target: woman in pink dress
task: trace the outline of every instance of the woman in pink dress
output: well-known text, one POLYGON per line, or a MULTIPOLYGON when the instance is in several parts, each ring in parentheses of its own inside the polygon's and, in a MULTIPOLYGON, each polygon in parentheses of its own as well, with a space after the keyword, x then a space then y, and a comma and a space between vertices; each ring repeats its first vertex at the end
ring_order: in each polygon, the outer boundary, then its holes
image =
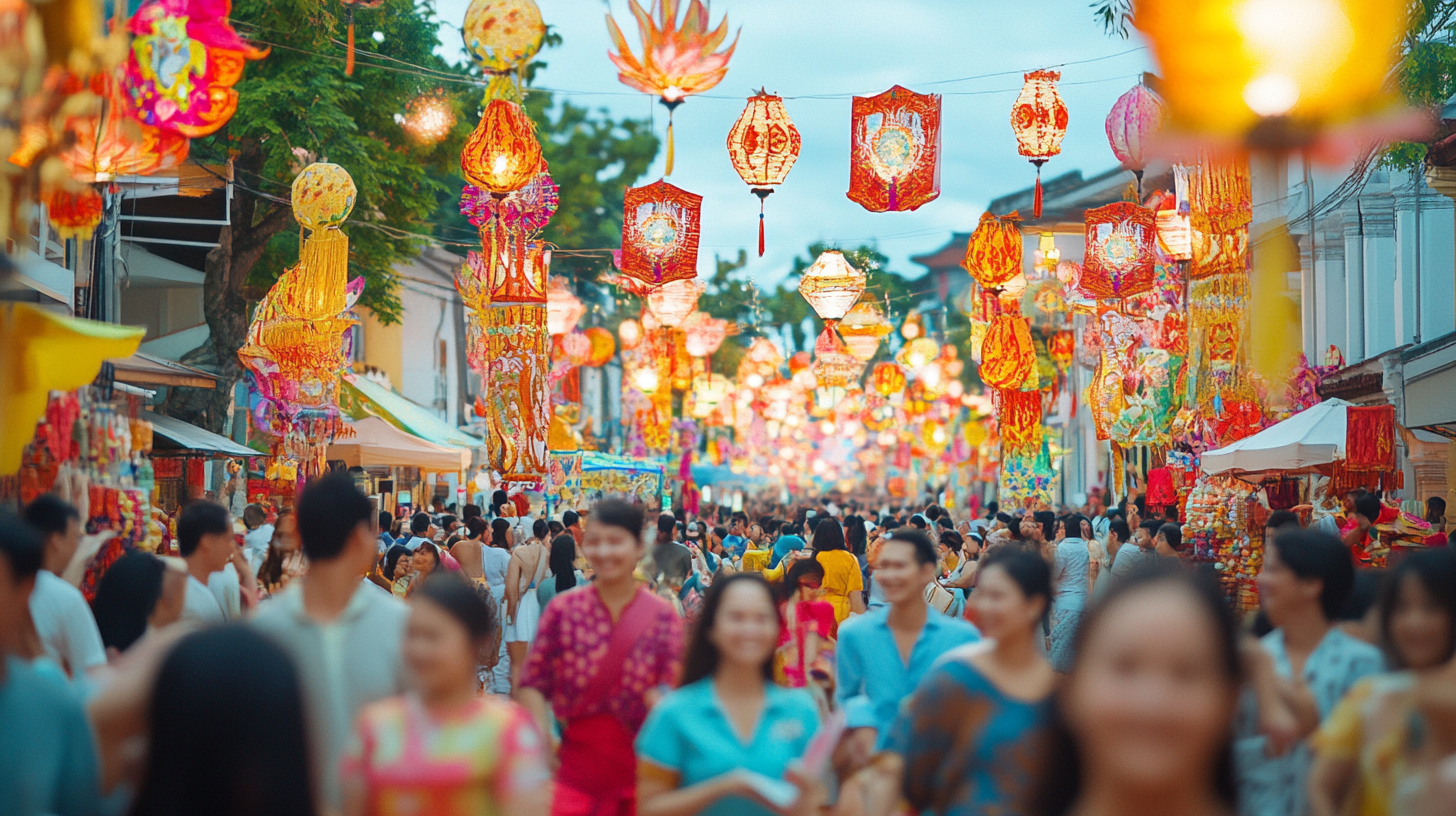
POLYGON ((645 554, 642 508, 621 501, 605 500, 592 511, 581 548, 596 576, 591 585, 553 598, 543 613, 517 691, 518 698, 531 711, 543 733, 550 733, 553 715, 561 723, 562 735, 557 757, 559 766, 551 812, 555 816, 634 816, 636 807, 636 755, 632 744, 651 706, 676 683, 684 641, 682 620, 670 606, 638 583, 632 573, 645 554))
POLYGON ((779 604, 782 624, 775 662, 777 680, 790 688, 801 688, 807 686, 812 674, 823 674, 825 682, 832 679, 834 636, 836 630, 835 609, 831 603, 819 599, 825 575, 824 566, 814 559, 803 559, 793 564, 780 587, 781 599, 779 604))
POLYGON ((550 783, 545 744, 526 710, 505 697, 478 694, 476 664, 481 645, 492 638, 496 628, 496 612, 463 576, 443 571, 418 580, 410 594, 411 612, 402 644, 402 655, 417 691, 370 705, 359 714, 354 742, 346 752, 342 770, 346 816, 404 816, 415 813, 436 816, 544 816, 548 810, 550 783))

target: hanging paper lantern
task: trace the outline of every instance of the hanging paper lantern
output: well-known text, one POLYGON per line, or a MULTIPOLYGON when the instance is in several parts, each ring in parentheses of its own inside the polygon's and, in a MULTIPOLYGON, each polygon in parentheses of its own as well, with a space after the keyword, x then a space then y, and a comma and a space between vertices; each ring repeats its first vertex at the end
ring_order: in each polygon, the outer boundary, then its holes
POLYGON ((725 376, 713 373, 700 374, 693 379, 691 387, 694 400, 694 406, 695 416, 699 419, 708 417, 728 395, 732 388, 732 382, 725 376))
POLYGON ((831 325, 826 327, 816 340, 814 360, 810 367, 817 385, 821 387, 847 387, 858 378, 862 365, 848 350, 831 325))
POLYGON ((831 327, 845 316, 863 294, 867 279, 864 272, 851 265, 838 250, 830 250, 822 253, 803 274, 798 290, 820 318, 831 327))
POLYGON ((180 166, 187 158, 190 141, 178 132, 143 124, 131 116, 131 104, 121 84, 111 72, 100 72, 92 76, 90 89, 99 99, 99 105, 83 114, 68 116, 63 129, 74 137, 74 143, 57 154, 75 180, 85 183, 110 182, 119 176, 146 175, 180 166))
POLYGON ((722 52, 715 51, 726 39, 728 21, 725 14, 717 28, 710 29, 708 4, 703 0, 690 0, 680 23, 677 18, 678 2, 653 2, 653 10, 657 15, 657 21, 635 0, 629 0, 629 6, 637 22, 644 53, 639 61, 610 13, 606 16, 609 32, 617 51, 608 55, 619 71, 618 78, 623 83, 641 92, 656 95, 669 111, 664 175, 671 175, 674 163, 672 113, 688 96, 706 91, 717 85, 726 74, 728 63, 736 47, 737 38, 722 52))
POLYGON ((671 281, 656 288, 648 296, 648 304, 652 313, 663 326, 674 328, 681 326, 683 322, 697 307, 698 299, 705 290, 704 286, 695 280, 688 279, 671 281))
POLYGON ((687 192, 664 181, 660 180, 647 186, 627 189, 624 196, 622 255, 619 267, 625 275, 653 286, 695 277, 700 230, 702 196, 687 192))
POLYGON ((927 365, 940 354, 940 345, 933 339, 921 337, 907 343, 901 350, 898 356, 899 362, 904 366, 912 370, 919 369, 927 365))
POLYGON ((535 0, 473 0, 466 12, 461 30, 464 43, 484 72, 492 77, 487 89, 486 99, 499 98, 507 92, 500 82, 506 75, 521 70, 539 50, 547 29, 535 0))
POLYGON ((1186 261, 1192 259, 1192 236, 1189 216, 1180 214, 1176 209, 1162 209, 1157 212, 1155 218, 1158 249, 1173 260, 1186 261))
POLYGON ((494 221, 508 230, 530 234, 544 230, 560 204, 559 190, 548 172, 540 172, 522 187, 500 198, 472 184, 464 185, 459 210, 476 227, 490 227, 494 221))
POLYGON ((808 368, 813 359, 808 352, 799 351, 789 357, 787 364, 791 375, 797 374, 802 371, 808 368))
POLYGON ((547 246, 539 241, 519 241, 512 247, 500 247, 495 264, 485 264, 489 294, 488 303, 517 303, 546 304, 548 270, 545 261, 547 246))
POLYGON ((354 15, 356 9, 375 9, 383 5, 383 0, 341 0, 347 11, 346 24, 347 28, 345 76, 352 76, 355 66, 355 38, 354 15))
POLYGON ((1075 353, 1075 335, 1070 329, 1054 332, 1048 340, 1048 354, 1059 369, 1064 370, 1071 364, 1075 353))
POLYGON ((49 189, 43 197, 47 216, 59 239, 75 238, 86 240, 90 238, 95 227, 100 224, 103 213, 103 198, 93 186, 87 186, 79 191, 73 191, 60 187, 49 189))
POLYGON ((632 350, 638 347, 643 337, 643 326, 635 320, 626 319, 618 326, 618 336, 624 350, 632 350))
POLYGON ((689 356, 696 358, 705 358, 717 351, 727 337, 728 321, 715 318, 705 312, 695 310, 681 325, 684 334, 683 342, 689 356))
POLYGON ((1145 147, 1149 139, 1162 126, 1163 106, 1158 97, 1140 83, 1124 94, 1115 102, 1105 122, 1105 129, 1112 151, 1124 168, 1132 171, 1137 179, 1139 192, 1141 188, 1143 173, 1146 166, 1145 147))
POLYGON ((1042 420, 1040 391, 1022 391, 1017 389, 991 388, 1003 451, 1017 451, 1036 446, 1039 442, 1042 420))
POLYGON ((872 212, 915 210, 939 196, 941 131, 941 97, 937 95, 920 95, 897 85, 881 94, 873 97, 854 97, 852 104, 850 175, 849 198, 872 212))
POLYGON ((1061 152, 1061 142, 1068 127, 1068 110, 1058 91, 1056 84, 1061 75, 1058 71, 1042 70, 1025 74, 1023 87, 1012 108, 1011 124, 1018 143, 1018 152, 1037 167, 1037 177, 1034 194, 1033 219, 1041 218, 1043 193, 1040 178, 1042 164, 1061 152))
POLYGON ((515 103, 500 98, 487 101, 480 122, 468 139, 461 154, 461 167, 467 181, 499 197, 520 189, 546 169, 534 125, 523 109, 515 103))
POLYGON ((982 361, 979 371, 982 380, 989 385, 999 388, 1020 388, 1035 367, 1036 358, 1027 320, 1020 315, 1000 314, 993 319, 983 342, 982 361))
POLYGON ((1002 216, 996 216, 987 210, 982 216, 979 224, 968 240, 966 254, 962 265, 983 289, 992 290, 1000 288, 1022 271, 1023 244, 1018 211, 1002 216))
POLYGON ((446 138, 456 123, 455 111, 449 99, 440 91, 416 96, 407 103, 401 127, 410 141, 418 146, 427 147, 437 144, 446 138))
POLYGON ((572 291, 568 283, 563 278, 553 277, 548 280, 546 301, 547 307, 547 324, 549 334, 553 336, 567 335, 572 332, 585 313, 585 307, 572 291))
POLYGON ((1151 211, 1128 202, 1119 202, 1087 211, 1085 238, 1086 250, 1079 288, 1096 298, 1124 298, 1141 294, 1151 289, 1155 278, 1155 252, 1156 230, 1155 216, 1151 211))
POLYGON ((584 333, 591 343, 591 352, 588 359, 584 365, 595 368, 603 366, 616 355, 616 343, 610 331, 600 326, 586 328, 584 333))
POLYGON ((148 0, 140 6, 128 24, 133 40, 122 72, 134 115, 143 123, 193 139, 213 133, 229 121, 237 107, 238 95, 233 86, 241 79, 245 61, 263 59, 268 53, 245 42, 229 24, 230 0, 148 0))
MULTIPOLYGON (((568 364, 573 367, 579 367, 587 364, 592 354, 592 341, 584 333, 572 331, 563 335, 561 342, 561 347, 568 364)), ((549 327, 550 321, 550 310, 548 305, 547 318, 549 327)))
POLYGON ((730 130, 726 141, 730 160, 740 176, 750 187, 752 193, 760 198, 760 213, 758 253, 761 258, 765 252, 763 203, 773 188, 782 183, 798 157, 801 146, 800 134, 785 110, 782 99, 762 90, 749 99, 747 106, 730 130))
POLYGON ((877 354, 880 341, 892 331, 892 326, 872 301, 860 300, 836 326, 839 333, 850 352, 862 362, 867 362, 877 354))

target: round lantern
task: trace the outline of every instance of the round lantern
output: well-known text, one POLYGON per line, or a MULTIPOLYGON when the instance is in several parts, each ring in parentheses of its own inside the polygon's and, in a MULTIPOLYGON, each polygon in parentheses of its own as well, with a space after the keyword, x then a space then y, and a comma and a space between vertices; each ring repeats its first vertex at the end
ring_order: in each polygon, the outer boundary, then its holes
POLYGON ((706 290, 703 285, 692 279, 682 279, 663 284, 651 291, 648 296, 648 304, 653 314, 662 325, 671 328, 678 328, 696 308, 700 295, 706 290))
POLYGON ((830 250, 821 254, 803 274, 798 290, 820 318, 831 326, 843 319, 864 292, 867 279, 865 273, 851 265, 839 251, 830 250))
POLYGON ((295 219, 310 231, 337 227, 346 221, 356 201, 357 189, 349 173, 337 164, 317 162, 306 167, 294 180, 291 187, 291 200, 295 219))
POLYGON ((548 331, 551 336, 566 335, 573 331, 580 320, 584 316, 586 308, 574 294, 564 279, 552 276, 548 282, 546 308, 546 316, 548 331))
POLYGON ((940 345, 934 340, 923 336, 907 343, 901 350, 899 356, 899 362, 906 367, 913 370, 922 368, 936 358, 940 353, 940 345))
POLYGON ((900 328, 901 335, 907 340, 913 340, 920 337, 924 334, 922 319, 918 312, 908 316, 900 328))
POLYGON ((535 0, 473 0, 467 10, 461 30, 465 46, 474 56, 484 71, 490 74, 505 74, 517 69, 529 61, 538 51, 547 30, 535 0))
POLYGON ((684 345, 690 357, 703 358, 715 353, 727 337, 728 321, 715 318, 705 312, 697 311, 684 320, 681 327, 684 333, 684 345))
POLYGON ((600 326, 587 328, 584 333, 591 343, 592 348, 589 358, 584 364, 588 367, 601 367, 611 360, 616 352, 616 344, 611 332, 600 326))
POLYGON ((1123 298, 1141 294, 1151 289, 1155 280, 1155 265, 1156 219, 1152 211, 1127 202, 1117 203, 1086 211, 1085 251, 1084 266, 1079 287, 1091 296, 1099 298, 1123 298))
POLYGON ((1164 108, 1158 97, 1140 83, 1120 97, 1114 104, 1105 122, 1105 129, 1111 149, 1124 168, 1132 171, 1137 179, 1140 194, 1145 165, 1145 145, 1149 139, 1160 127, 1164 108))
POLYGON ((1050 158, 1060 153, 1060 146, 1068 125, 1068 110, 1057 89, 1056 82, 1061 78, 1058 71, 1042 70, 1025 74, 1023 87, 1012 109, 1011 122, 1018 144, 1018 152, 1034 164, 1037 169, 1032 218, 1041 218, 1043 193, 1040 180, 1041 166, 1050 158))
POLYGON ((862 300, 856 304, 836 327, 850 353, 863 362, 867 362, 874 357, 877 352, 880 341, 892 331, 892 327, 874 303, 866 300, 862 300))
POLYGON ((618 326, 618 336, 621 341, 622 348, 626 350, 632 350, 638 347, 643 337, 643 327, 637 320, 626 319, 618 326))
POLYGON ((966 253, 962 265, 982 288, 989 290, 1000 288, 1022 271, 1023 241, 1019 226, 1020 218, 1016 211, 1001 217, 986 211, 982 216, 979 224, 968 240, 966 253))
POLYGON ((888 397, 903 392, 907 384, 907 377, 904 370, 897 364, 890 362, 881 362, 873 368, 870 378, 870 384, 873 390, 882 396, 888 397))
POLYGON ((487 102, 480 122, 468 139, 461 155, 461 167, 467 181, 501 198, 524 186, 545 169, 541 151, 533 123, 519 105, 503 99, 493 99, 487 102))
POLYGON ((781 98, 762 91, 750 98, 747 106, 728 133, 727 144, 730 160, 740 176, 750 187, 752 193, 760 198, 758 253, 762 257, 765 250, 763 203, 773 188, 782 183, 798 157, 801 145, 800 135, 786 111, 781 98))
POLYGON ((982 361, 979 371, 983 382, 1001 389, 1019 389, 1031 373, 1036 363, 1035 351, 1031 339, 1028 320, 1020 315, 1000 314, 992 320, 982 345, 982 361))
POLYGON ((561 338, 561 346, 569 365, 576 367, 586 365, 591 358, 593 349, 591 340, 584 333, 572 331, 561 338))

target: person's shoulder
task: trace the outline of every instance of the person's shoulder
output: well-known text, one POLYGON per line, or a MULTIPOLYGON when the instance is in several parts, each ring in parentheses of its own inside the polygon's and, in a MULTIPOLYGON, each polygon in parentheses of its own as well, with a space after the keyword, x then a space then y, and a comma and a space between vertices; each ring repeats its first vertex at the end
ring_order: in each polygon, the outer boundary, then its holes
POLYGON ((978 628, 961 618, 944 615, 935 615, 932 610, 932 619, 938 620, 944 636, 957 639, 964 644, 975 643, 981 639, 981 634, 978 628))
POLYGON ((852 639, 857 639, 873 628, 885 624, 889 610, 889 605, 872 609, 864 613, 851 616, 839 624, 838 631, 838 638, 841 642, 847 638, 852 639))
POLYGON ((4 658, 6 675, 0 683, 0 698, 8 697, 12 700, 19 701, 29 710, 44 714, 47 718, 72 711, 82 711, 82 703, 60 672, 42 670, 26 660, 11 656, 4 658))
POLYGON ((767 687, 768 697, 768 703, 783 712, 797 719, 808 719, 816 721, 819 719, 819 708, 817 702, 807 688, 789 688, 770 683, 767 687))
POLYGON ((1350 635, 1337 627, 1332 627, 1328 636, 1332 639, 1331 643, 1351 665, 1370 671, 1378 671, 1384 668, 1384 655, 1378 647, 1350 635))
POLYGON ((46 603, 72 605, 79 604, 88 608, 84 596, 79 589, 64 579, 47 570, 38 571, 32 595, 32 600, 39 596, 46 603))
POLYGON ((713 678, 709 676, 668 691, 653 709, 662 709, 663 715, 674 721, 695 719, 697 714, 703 713, 714 704, 713 678))
POLYGON ((407 716, 407 699, 403 694, 376 700, 365 704, 360 710, 357 720, 361 731, 372 730, 394 723, 403 723, 407 716))

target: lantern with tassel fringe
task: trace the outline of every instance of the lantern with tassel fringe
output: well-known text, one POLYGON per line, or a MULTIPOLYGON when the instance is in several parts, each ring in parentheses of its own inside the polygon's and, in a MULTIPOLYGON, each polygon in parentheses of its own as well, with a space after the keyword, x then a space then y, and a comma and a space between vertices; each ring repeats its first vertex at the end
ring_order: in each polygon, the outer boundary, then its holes
POLYGON ((1042 70, 1025 74, 1023 87, 1012 109, 1011 124, 1017 140, 1019 153, 1036 166, 1037 176, 1034 194, 1033 219, 1041 219, 1043 194, 1041 182, 1041 167, 1048 160, 1061 152, 1061 143, 1068 127, 1068 110, 1057 89, 1056 83, 1061 75, 1059 71, 1042 70))
POLYGON ((850 178, 849 198, 871 212, 904 211, 914 210, 938 197, 940 191, 941 99, 939 95, 921 95, 899 86, 895 86, 875 97, 854 97, 852 104, 850 178))
POLYGON ((754 194, 760 198, 760 212, 758 242, 758 255, 763 257, 765 249, 763 204, 776 186, 782 183, 798 157, 801 146, 800 134, 785 110, 781 98, 761 91, 748 100, 748 105, 730 130, 727 141, 729 156, 735 169, 754 194))
POLYGON ((653 286, 695 277, 700 230, 702 196, 687 192, 665 181, 660 180, 647 186, 627 189, 624 196, 622 255, 620 267, 624 275, 653 286))

